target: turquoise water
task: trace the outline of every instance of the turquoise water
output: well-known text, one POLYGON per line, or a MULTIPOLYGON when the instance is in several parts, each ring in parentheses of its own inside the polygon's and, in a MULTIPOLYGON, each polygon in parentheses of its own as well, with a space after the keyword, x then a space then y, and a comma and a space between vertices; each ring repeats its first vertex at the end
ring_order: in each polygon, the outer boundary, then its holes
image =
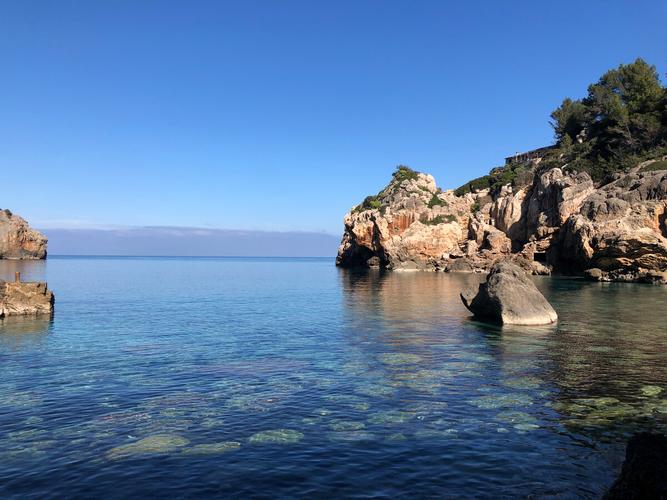
POLYGON ((480 278, 476 275, 352 272, 335 268, 331 259, 65 258, 51 258, 46 262, 0 262, 0 276, 9 279, 19 269, 25 279, 46 279, 57 296, 53 319, 8 319, 0 324, 0 497, 123 497, 145 495, 271 497, 370 496, 451 497, 598 497, 612 481, 623 458, 625 439, 635 429, 667 429, 667 286, 589 283, 572 279, 539 278, 536 282, 561 316, 557 327, 499 329, 471 321, 457 294, 480 278))

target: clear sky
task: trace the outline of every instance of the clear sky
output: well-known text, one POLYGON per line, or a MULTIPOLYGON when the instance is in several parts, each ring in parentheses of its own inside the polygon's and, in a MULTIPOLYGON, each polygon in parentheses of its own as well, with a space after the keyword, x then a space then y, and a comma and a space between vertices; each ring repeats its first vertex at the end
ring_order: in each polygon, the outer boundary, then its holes
POLYGON ((455 187, 501 163, 505 155, 551 143, 548 115, 565 96, 580 97, 605 70, 640 56, 657 66, 663 80, 667 67, 667 1, 650 1, 330 1, 66 1, 0 0, 0 163, 4 180, 0 204, 26 217, 35 227, 176 226, 246 229, 342 232, 342 215, 366 195, 378 192, 399 162, 433 174, 441 187, 455 187))

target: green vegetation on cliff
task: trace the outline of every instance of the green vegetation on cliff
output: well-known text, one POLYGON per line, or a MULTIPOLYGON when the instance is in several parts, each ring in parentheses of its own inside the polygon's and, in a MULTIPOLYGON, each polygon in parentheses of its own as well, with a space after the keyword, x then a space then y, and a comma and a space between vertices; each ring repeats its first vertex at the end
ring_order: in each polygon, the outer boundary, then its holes
POLYGON ((532 172, 530 163, 519 163, 501 167, 497 167, 491 170, 489 174, 472 180, 461 186, 454 191, 457 196, 461 196, 466 193, 488 188, 494 191, 507 184, 518 185, 524 185, 529 183, 532 178, 532 172))
MULTIPOLYGON (((567 169, 588 172, 595 182, 603 182, 616 172, 626 170, 645 160, 658 159, 667 153, 667 88, 662 85, 655 67, 639 58, 632 63, 607 71, 597 82, 589 86, 587 96, 581 99, 566 98, 551 115, 551 124, 555 130, 556 146, 547 152, 538 167, 540 171, 565 165, 567 169)), ((489 188, 494 191, 506 184, 522 186, 530 182, 534 169, 531 161, 495 168, 487 175, 471 180, 454 191, 459 196, 476 190, 489 188)))
POLYGON ((437 225, 446 223, 450 223, 456 221, 456 217, 453 215, 439 215, 431 219, 424 218, 420 219, 420 223, 427 225, 437 225))
POLYGON ((397 189, 404 180, 416 180, 419 174, 420 173, 404 165, 398 165, 392 175, 392 179, 388 186, 386 187, 376 195, 371 195, 366 197, 361 204, 357 205, 352 211, 352 213, 356 213, 372 209, 380 209, 383 205, 381 198, 389 194, 397 189))
POLYGON ((551 166, 555 163, 567 163, 569 168, 587 172, 597 181, 603 181, 615 172, 627 169, 646 159, 654 158, 667 153, 667 88, 662 85, 655 67, 639 58, 632 63, 607 71, 597 82, 589 86, 587 96, 580 100, 564 99, 562 103, 551 115, 558 147, 547 156, 545 166, 551 166))

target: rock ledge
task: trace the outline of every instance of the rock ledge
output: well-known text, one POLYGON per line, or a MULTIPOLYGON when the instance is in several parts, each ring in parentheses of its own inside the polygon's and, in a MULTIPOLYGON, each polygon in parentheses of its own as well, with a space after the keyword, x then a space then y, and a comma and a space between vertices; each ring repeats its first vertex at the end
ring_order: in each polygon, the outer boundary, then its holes
POLYGON ((14 282, 10 282, 0 281, 0 319, 9 316, 52 314, 55 300, 53 292, 49 290, 45 282, 21 282, 18 280, 14 282))

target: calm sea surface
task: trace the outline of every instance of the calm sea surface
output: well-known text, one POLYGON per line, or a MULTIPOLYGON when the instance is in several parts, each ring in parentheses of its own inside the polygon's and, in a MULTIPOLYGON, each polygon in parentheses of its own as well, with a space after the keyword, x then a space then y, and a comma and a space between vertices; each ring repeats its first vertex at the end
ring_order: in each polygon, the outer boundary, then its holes
POLYGON ((589 283, 572 279, 535 279, 561 317, 557 327, 499 329, 472 321, 457 296, 462 288, 478 281, 480 276, 454 274, 351 272, 335 268, 332 259, 52 258, 45 262, 0 262, 0 276, 9 279, 20 269, 25 280, 47 280, 57 297, 53 319, 10 319, 0 322, 0 496, 4 498, 59 497, 125 498, 129 496, 344 497, 598 497, 612 481, 621 464, 627 435, 637 429, 667 430, 667 286, 589 283))

